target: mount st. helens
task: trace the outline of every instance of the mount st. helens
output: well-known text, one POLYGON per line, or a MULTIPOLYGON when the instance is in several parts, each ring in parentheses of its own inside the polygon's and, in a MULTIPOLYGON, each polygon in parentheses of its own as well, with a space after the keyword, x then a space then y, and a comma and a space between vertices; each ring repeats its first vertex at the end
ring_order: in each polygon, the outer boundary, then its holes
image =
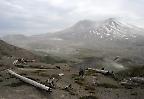
POLYGON ((2 38, 7 42, 18 46, 24 48, 37 51, 42 51, 46 52, 50 54, 61 55, 75 55, 75 54, 79 56, 87 53, 89 55, 85 55, 88 56, 107 57, 107 58, 115 56, 121 56, 127 58, 131 58, 131 59, 136 61, 136 63, 142 63, 144 54, 144 29, 131 25, 119 20, 113 18, 109 18, 109 19, 101 21, 96 21, 86 20, 80 21, 72 26, 61 31, 53 33, 49 33, 40 35, 28 36, 30 37, 19 35, 6 36, 2 38), (20 38, 21 40, 17 39, 20 38))
MULTIPOLYGON (((55 42, 62 42, 63 40, 72 41, 85 41, 83 42, 92 41, 116 41, 120 40, 125 41, 130 41, 135 42, 143 38, 142 36, 144 36, 144 29, 139 28, 135 26, 127 24, 123 22, 117 20, 113 18, 108 19, 103 21, 95 21, 87 20, 79 21, 79 22, 75 24, 71 27, 55 33, 48 34, 38 35, 27 37, 23 35, 8 35, 3 37, 3 40, 8 41, 6 42, 12 43, 17 45, 17 43, 21 43, 25 44, 25 42, 33 42, 33 43, 37 41, 38 42, 42 40, 42 41, 47 41, 47 40, 55 42)), ((44 43, 46 42, 42 42, 44 43)))

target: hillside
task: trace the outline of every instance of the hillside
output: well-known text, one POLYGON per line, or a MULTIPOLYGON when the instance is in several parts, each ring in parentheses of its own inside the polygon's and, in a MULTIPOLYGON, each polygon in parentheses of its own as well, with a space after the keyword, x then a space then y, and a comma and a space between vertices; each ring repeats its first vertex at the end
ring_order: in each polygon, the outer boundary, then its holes
POLYGON ((39 57, 35 55, 29 51, 21 48, 19 48, 15 46, 11 45, 7 43, 2 40, 0 40, 0 56, 1 58, 5 56, 10 57, 24 58, 32 59, 36 59, 39 57))

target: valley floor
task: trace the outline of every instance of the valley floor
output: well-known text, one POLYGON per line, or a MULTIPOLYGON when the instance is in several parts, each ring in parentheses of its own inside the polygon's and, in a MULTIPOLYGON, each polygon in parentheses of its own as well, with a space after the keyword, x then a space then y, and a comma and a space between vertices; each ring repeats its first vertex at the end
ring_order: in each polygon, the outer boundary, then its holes
POLYGON ((120 85, 118 81, 115 80, 111 77, 103 75, 99 73, 95 73, 88 71, 85 72, 85 76, 83 77, 79 77, 78 74, 79 71, 77 69, 73 68, 67 64, 55 64, 33 63, 29 63, 25 66, 21 67, 22 66, 13 67, 12 70, 19 74, 32 79, 43 84, 47 85, 46 81, 50 78, 55 78, 54 85, 55 83, 55 88, 52 89, 52 92, 46 92, 42 90, 36 88, 23 82, 8 74, 7 71, 1 71, 0 74, 0 99, 144 99, 144 88, 140 87, 126 88, 120 85), (92 96, 96 98, 84 98, 84 96, 92 96), (66 86, 70 85, 71 83, 71 88, 69 89, 65 89, 66 86), (59 76, 59 74, 63 74, 61 73, 65 74, 63 76, 59 76))

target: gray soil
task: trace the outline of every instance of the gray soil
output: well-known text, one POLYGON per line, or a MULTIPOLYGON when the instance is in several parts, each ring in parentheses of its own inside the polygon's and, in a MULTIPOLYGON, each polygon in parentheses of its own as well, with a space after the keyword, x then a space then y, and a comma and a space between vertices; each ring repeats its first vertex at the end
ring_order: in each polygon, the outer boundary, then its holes
MULTIPOLYGON (((57 80, 54 81, 55 86, 56 87, 52 89, 52 92, 47 92, 43 90, 41 90, 23 82, 16 78, 8 74, 6 70, 0 72, 0 99, 80 99, 93 99, 93 98, 81 98, 79 97, 86 96, 94 96, 98 98, 94 98, 95 99, 144 99, 144 88, 140 87, 125 88, 125 87, 120 85, 118 81, 114 80, 112 77, 103 75, 101 74, 88 71, 86 71, 86 73, 84 77, 79 77, 78 74, 78 70, 74 68, 73 68, 67 64, 46 64, 37 62, 33 63, 29 63, 23 67, 17 66, 9 66, 12 70, 19 74, 29 78, 46 85, 46 80, 52 77, 53 77, 57 80), (68 90, 64 90, 65 87, 70 84, 73 86, 68 90), (64 74, 64 76, 59 76, 60 72, 64 74), (57 67, 58 65, 60 68, 59 70, 57 67)), ((3 70, 3 68, 7 68, 5 66, 1 65, 0 69, 3 70)))

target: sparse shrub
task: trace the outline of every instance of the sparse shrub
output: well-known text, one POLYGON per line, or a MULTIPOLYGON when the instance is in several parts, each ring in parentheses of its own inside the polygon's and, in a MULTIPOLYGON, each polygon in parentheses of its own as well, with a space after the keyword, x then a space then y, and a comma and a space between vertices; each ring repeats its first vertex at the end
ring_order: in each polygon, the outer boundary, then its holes
POLYGON ((81 78, 78 74, 72 74, 72 78, 74 79, 75 83, 79 84, 80 85, 84 85, 85 84, 85 80, 82 76, 81 78))
POLYGON ((86 75, 88 76, 93 75, 96 73, 94 70, 87 70, 85 74, 86 75))
POLYGON ((74 79, 80 76, 77 74, 72 74, 72 78, 74 78, 74 79))
POLYGON ((88 84, 85 86, 85 90, 86 90, 90 93, 95 93, 96 87, 94 84, 88 84))
POLYGON ((95 96, 83 96, 78 99, 99 99, 95 96))
POLYGON ((84 85, 85 83, 84 79, 82 78, 77 78, 75 79, 75 83, 76 83, 80 85, 84 85))
POLYGON ((46 77, 50 77, 50 75, 46 72, 39 72, 38 75, 41 76, 46 77))
POLYGON ((19 74, 21 75, 27 75, 27 74, 22 72, 22 73, 19 74))
POLYGON ((97 84, 97 86, 107 88, 118 88, 118 86, 116 85, 105 83, 99 83, 101 84, 97 84))
POLYGON ((131 92, 131 95, 135 95, 135 96, 139 94, 137 92, 133 92, 132 94, 131 92))
POLYGON ((31 71, 31 73, 39 74, 41 72, 46 72, 46 70, 42 70, 41 69, 37 70, 31 71))
POLYGON ((15 83, 12 83, 5 86, 15 87, 18 87, 24 84, 23 82, 19 82, 15 83))
POLYGON ((69 91, 69 94, 72 95, 76 95, 76 93, 72 91, 69 91))
POLYGON ((1 54, 5 56, 8 56, 8 53, 4 51, 2 51, 1 54))
POLYGON ((94 91, 96 89, 94 85, 90 84, 92 85, 89 84, 85 86, 85 90, 94 91))
POLYGON ((61 63, 67 63, 68 61, 64 59, 62 59, 58 57, 46 56, 42 59, 42 62, 48 63, 48 64, 61 63))
POLYGON ((62 78, 57 74, 53 74, 49 77, 59 79, 62 78))
POLYGON ((70 92, 68 93, 71 95, 76 95, 76 93, 74 89, 69 89, 64 91, 70 92))
POLYGON ((138 67, 133 67, 119 72, 115 74, 115 78, 118 80, 121 80, 128 77, 135 77, 136 76, 140 77, 144 77, 144 66, 136 66, 138 67))
POLYGON ((3 81, 0 77, 0 82, 2 82, 3 81))

